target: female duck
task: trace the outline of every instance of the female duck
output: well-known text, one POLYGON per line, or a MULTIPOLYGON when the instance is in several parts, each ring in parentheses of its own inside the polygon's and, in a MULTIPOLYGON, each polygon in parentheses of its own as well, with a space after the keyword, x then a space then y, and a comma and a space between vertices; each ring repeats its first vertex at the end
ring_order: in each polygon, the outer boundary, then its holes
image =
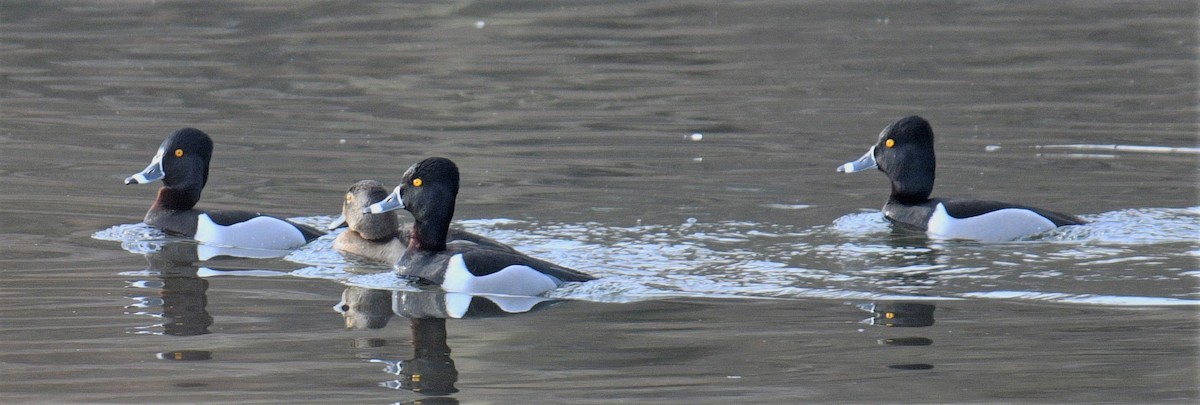
MULTIPOLYGON (((408 229, 403 227, 395 212, 387 212, 376 214, 364 212, 370 205, 384 200, 389 193, 382 183, 374 180, 363 180, 355 183, 347 191, 342 209, 342 214, 331 222, 328 228, 332 230, 345 226, 347 230, 338 235, 332 246, 338 251, 371 260, 392 264, 396 263, 407 249, 410 237, 408 229)), ((457 241, 473 243, 507 251, 514 251, 511 247, 489 238, 458 229, 450 229, 447 242, 457 241)))
POLYGON ((367 210, 373 213, 381 213, 403 208, 411 213, 414 219, 408 248, 395 266, 400 273, 430 283, 440 285, 445 291, 528 296, 538 295, 555 288, 566 282, 581 282, 593 280, 592 276, 512 251, 474 244, 446 243, 449 225, 454 212, 460 177, 458 167, 448 159, 435 157, 426 159, 410 167, 404 174, 400 185, 381 202, 371 205, 367 210))
POLYGON ((254 212, 236 211, 202 211, 194 208, 207 181, 213 143, 207 134, 195 128, 183 128, 174 132, 163 142, 149 165, 143 171, 125 179, 125 184, 144 184, 162 180, 164 186, 159 189, 156 200, 145 216, 144 223, 171 233, 191 237, 198 241, 210 244, 244 248, 282 250, 298 248, 323 234, 314 228, 254 212))
POLYGON ((892 123, 881 132, 878 143, 870 148, 861 158, 838 167, 837 171, 850 173, 876 167, 888 176, 892 185, 891 196, 883 208, 884 217, 901 226, 927 232, 930 236, 947 239, 971 239, 985 241, 1007 241, 1042 232, 1062 226, 1085 224, 1083 220, 1074 216, 1021 205, 987 200, 930 199, 935 175, 935 158, 933 146, 933 132, 930 123, 919 116, 909 116, 892 123))

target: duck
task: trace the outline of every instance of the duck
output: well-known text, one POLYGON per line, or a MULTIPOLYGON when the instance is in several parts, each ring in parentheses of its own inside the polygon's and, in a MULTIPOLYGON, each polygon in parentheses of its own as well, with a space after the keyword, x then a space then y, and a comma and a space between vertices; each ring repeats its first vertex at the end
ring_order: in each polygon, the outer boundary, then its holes
POLYGON ((344 317, 346 329, 355 330, 381 329, 387 325, 394 314, 392 310, 392 292, 387 290, 375 289, 356 286, 347 286, 342 293, 340 302, 332 308, 344 317))
POLYGON ((200 210, 195 207, 207 182, 214 141, 205 133, 196 128, 182 128, 173 132, 163 141, 149 164, 144 170, 125 179, 125 185, 146 184, 161 180, 163 184, 154 202, 144 217, 144 223, 168 233, 192 238, 205 244, 254 249, 289 250, 302 246, 324 234, 315 228, 256 212, 232 210, 200 210))
POLYGON ((1087 222, 1076 216, 1018 204, 987 200, 930 198, 934 184, 936 162, 933 143, 934 135, 931 124, 924 118, 914 115, 898 119, 883 129, 876 144, 857 160, 843 164, 837 168, 838 172, 851 173, 876 168, 887 175, 891 183, 892 193, 881 211, 890 222, 903 228, 924 232, 934 239, 961 239, 991 242, 1016 240, 1064 226, 1082 225, 1087 222))
MULTIPOLYGON (((360 180, 351 185, 345 194, 341 214, 330 222, 327 228, 331 231, 344 227, 349 228, 334 239, 333 248, 343 253, 372 261, 390 264, 396 263, 407 249, 410 238, 410 231, 404 225, 394 211, 375 214, 363 211, 370 205, 381 201, 389 195, 389 190, 381 182, 374 180, 360 180)), ((512 247, 487 237, 455 228, 451 228, 446 242, 459 243, 472 243, 502 250, 515 251, 512 247)))
POLYGON ((408 247, 394 266, 400 275, 415 279, 421 283, 436 285, 448 292, 521 296, 537 296, 571 282, 586 282, 596 279, 591 275, 528 256, 519 252, 476 244, 447 243, 449 226, 454 213, 460 178, 458 166, 448 158, 430 157, 411 166, 402 175, 400 184, 381 201, 371 205, 364 211, 377 214, 404 208, 413 218, 408 247))

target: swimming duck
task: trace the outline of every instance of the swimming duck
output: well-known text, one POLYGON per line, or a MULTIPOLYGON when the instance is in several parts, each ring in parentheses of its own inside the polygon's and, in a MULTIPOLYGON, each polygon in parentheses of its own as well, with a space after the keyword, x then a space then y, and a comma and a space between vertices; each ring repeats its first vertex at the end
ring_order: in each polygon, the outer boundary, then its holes
MULTIPOLYGON (((363 180, 355 183, 346 191, 341 215, 333 220, 328 227, 331 231, 344 226, 349 228, 343 232, 334 240, 333 247, 338 251, 376 261, 392 264, 396 263, 406 250, 409 243, 410 233, 401 223, 395 212, 387 212, 376 214, 363 211, 370 205, 381 201, 388 195, 388 191, 381 182, 373 180, 363 180)), ((447 242, 473 243, 499 249, 513 251, 511 247, 489 238, 459 229, 450 229, 447 242)))
POLYGON ((402 177, 400 185, 382 201, 371 205, 367 210, 372 213, 381 213, 403 208, 411 213, 414 219, 408 248, 396 264, 399 273, 440 287, 449 292, 534 296, 558 287, 566 282, 581 282, 593 280, 592 276, 519 253, 475 244, 446 243, 449 227, 454 212, 460 177, 458 167, 449 158, 431 157, 411 166, 402 177))
POLYGON ((125 184, 145 184, 160 180, 164 183, 158 191, 156 200, 144 217, 145 223, 170 233, 191 237, 198 241, 210 244, 244 248, 284 250, 297 248, 321 236, 321 232, 311 227, 255 212, 225 210, 203 211, 194 208, 207 181, 209 165, 214 144, 207 134, 195 128, 182 128, 173 133, 163 141, 149 165, 144 170, 125 179, 125 184))
POLYGON ((893 223, 906 228, 924 231, 932 237, 946 239, 968 239, 986 241, 1007 241, 1039 233, 1062 226, 1085 224, 1085 221, 1075 216, 1017 204, 984 200, 956 199, 930 199, 935 177, 935 159, 932 128, 928 121, 918 116, 909 116, 893 122, 881 132, 878 142, 856 161, 846 163, 836 168, 838 172, 852 173, 876 167, 888 176, 893 187, 890 198, 883 208, 884 216, 893 223))

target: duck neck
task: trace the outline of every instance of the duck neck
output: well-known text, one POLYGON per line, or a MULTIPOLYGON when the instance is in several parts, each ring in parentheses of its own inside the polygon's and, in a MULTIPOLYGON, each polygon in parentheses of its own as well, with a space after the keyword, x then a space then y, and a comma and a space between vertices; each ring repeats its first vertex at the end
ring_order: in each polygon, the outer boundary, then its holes
POLYGON ((927 196, 918 196, 902 195, 892 194, 889 199, 888 204, 913 205, 918 205, 926 202, 931 200, 927 196))
POLYGON ((190 188, 182 189, 170 187, 161 187, 158 192, 153 208, 177 210, 188 210, 193 208, 199 200, 201 195, 201 189, 190 188))
POLYGON ((413 197, 417 203, 413 206, 405 205, 414 218, 413 230, 409 244, 409 251, 445 251, 450 223, 455 211, 456 190, 428 187, 421 193, 413 197))
POLYGON ((442 251, 446 249, 446 243, 449 227, 449 221, 429 221, 415 220, 413 226, 412 234, 410 238, 409 245, 409 250, 432 251, 442 251))
POLYGON ((934 185, 935 167, 931 158, 929 161, 910 164, 902 168, 890 176, 892 190, 890 198, 893 201, 908 204, 918 204, 928 200, 933 190, 934 185))

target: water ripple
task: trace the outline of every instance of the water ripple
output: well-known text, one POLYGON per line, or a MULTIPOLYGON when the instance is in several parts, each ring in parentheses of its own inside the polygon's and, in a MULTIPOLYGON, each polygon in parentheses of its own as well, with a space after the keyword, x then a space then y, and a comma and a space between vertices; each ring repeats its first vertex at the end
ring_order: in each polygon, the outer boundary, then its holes
MULTIPOLYGON (((829 225, 807 228, 739 221, 705 223, 691 219, 675 225, 608 226, 598 223, 546 223, 501 218, 458 221, 458 226, 503 241, 531 255, 600 276, 600 281, 570 285, 552 293, 554 298, 624 302, 670 297, 880 299, 884 297, 932 299, 979 298, 1037 300, 1099 305, 1175 305, 1200 303, 1196 287, 1196 234, 1200 232, 1200 208, 1179 209, 1133 209, 1093 215, 1089 225, 1059 229, 1031 240, 997 244, 930 240, 895 234, 878 213, 858 213, 842 216, 829 225), (1185 244, 1175 252, 1155 247, 1185 244)), ((283 259, 308 266, 291 272, 291 276, 326 279, 370 288, 412 288, 408 281, 392 274, 389 266, 348 259, 331 248, 336 231, 290 253, 283 259)), ((93 238, 121 242, 124 249, 137 253, 155 252, 162 244, 182 241, 143 224, 119 225, 94 233, 93 238)), ((321 228, 330 222, 330 216, 290 218, 297 222, 321 228)))

